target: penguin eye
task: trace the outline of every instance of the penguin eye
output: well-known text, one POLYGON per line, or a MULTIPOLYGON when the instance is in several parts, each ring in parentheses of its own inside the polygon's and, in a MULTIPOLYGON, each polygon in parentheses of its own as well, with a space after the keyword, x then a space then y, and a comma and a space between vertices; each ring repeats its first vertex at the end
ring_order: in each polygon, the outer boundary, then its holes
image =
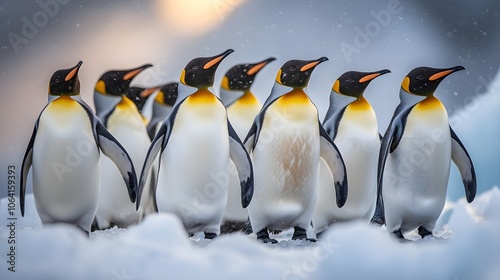
POLYGON ((418 80, 423 80, 426 78, 422 75, 419 75, 415 78, 418 80))
POLYGON ((193 71, 194 70, 197 70, 199 68, 197 67, 199 66, 196 65, 192 66, 193 71))
POLYGON ((292 66, 291 65, 288 69, 290 70, 288 71, 295 71, 296 69, 296 67, 292 66))
POLYGON ((354 83, 356 81, 353 79, 347 79, 346 82, 350 83, 354 83))

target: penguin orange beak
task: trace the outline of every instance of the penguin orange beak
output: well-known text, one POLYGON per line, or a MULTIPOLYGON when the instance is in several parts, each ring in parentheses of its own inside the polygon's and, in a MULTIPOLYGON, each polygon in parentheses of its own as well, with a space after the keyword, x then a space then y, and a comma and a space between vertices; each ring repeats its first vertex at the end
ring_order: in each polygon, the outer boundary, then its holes
POLYGON ((226 57, 234 51, 233 49, 229 49, 214 57, 203 66, 203 69, 208 69, 219 63, 226 57))
POLYGON ((152 64, 146 64, 144 65, 139 67, 131 70, 128 73, 124 75, 123 80, 130 80, 134 78, 136 76, 141 72, 146 69, 153 66, 152 64))
POLYGON ((381 75, 388 74, 386 73, 391 73, 391 71, 387 69, 385 69, 383 70, 371 73, 363 77, 359 80, 359 83, 362 83, 370 81, 380 76, 381 75))
POLYGON ((326 61, 330 60, 326 57, 322 57, 318 59, 310 62, 301 67, 300 70, 302 72, 304 72, 310 69, 315 67, 319 64, 325 61, 326 61))
POLYGON ((269 63, 277 59, 273 57, 271 57, 263 61, 257 63, 249 69, 246 73, 249 76, 251 76, 257 73, 258 72, 265 66, 269 63))
POLYGON ((66 81, 68 81, 74 78, 75 74, 76 76, 80 68, 83 63, 83 61, 79 61, 75 67, 66 75, 65 80, 66 81))
POLYGON ((434 74, 430 77, 429 76, 429 81, 432 81, 440 79, 445 77, 451 74, 452 73, 466 69, 462 66, 456 66, 454 67, 448 68, 434 74))
POLYGON ((147 88, 140 93, 140 97, 144 98, 149 96, 160 88, 161 87, 154 87, 150 88, 147 88))

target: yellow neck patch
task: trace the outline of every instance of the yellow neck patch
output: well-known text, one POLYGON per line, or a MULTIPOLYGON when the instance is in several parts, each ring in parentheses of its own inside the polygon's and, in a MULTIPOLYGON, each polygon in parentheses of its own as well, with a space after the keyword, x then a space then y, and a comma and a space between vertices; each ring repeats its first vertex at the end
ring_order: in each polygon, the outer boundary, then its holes
POLYGON ((138 111, 136 106, 128 97, 124 96, 123 96, 121 101, 116 105, 116 109, 123 110, 134 110, 138 111))
POLYGON ((209 91, 208 88, 201 88, 193 94, 189 96, 185 101, 192 105, 199 104, 208 104, 217 102, 217 99, 214 94, 209 91))
POLYGON ((242 105, 252 105, 259 104, 259 102, 257 98, 248 90, 247 90, 242 97, 235 102, 236 103, 238 103, 242 105))
POLYGON ((280 101, 285 103, 286 104, 304 104, 309 103, 311 102, 309 98, 305 92, 301 89, 293 89, 293 90, 287 93, 278 99, 280 100, 280 101))
POLYGON ((61 96, 57 98, 52 102, 60 103, 57 105, 70 105, 70 103, 75 103, 76 101, 72 99, 69 95, 61 95, 61 96))
POLYGON ((49 106, 54 110, 60 113, 63 112, 67 112, 76 110, 79 106, 79 104, 69 96, 64 95, 57 98, 51 102, 49 106))
POLYGON ((357 111, 362 111, 369 110, 371 107, 369 103, 365 98, 362 97, 354 101, 348 105, 349 109, 357 111))
POLYGON ((443 104, 441 103, 439 99, 438 99, 432 95, 430 95, 416 105, 417 109, 422 110, 430 110, 441 109, 445 109, 443 104))

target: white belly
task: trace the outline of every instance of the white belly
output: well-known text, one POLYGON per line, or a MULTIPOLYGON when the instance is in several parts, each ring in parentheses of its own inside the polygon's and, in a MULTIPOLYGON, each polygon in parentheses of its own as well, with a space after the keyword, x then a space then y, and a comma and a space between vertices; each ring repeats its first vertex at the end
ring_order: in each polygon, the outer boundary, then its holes
POLYGON ((86 230, 90 230, 90 224, 96 211, 100 186, 99 179, 99 153, 92 132, 90 121, 87 114, 82 107, 75 102, 74 106, 66 110, 51 103, 41 115, 38 130, 33 149, 33 160, 32 164, 33 180, 33 191, 37 210, 43 223, 64 222, 77 224, 86 230))
POLYGON ((319 159, 319 130, 316 116, 313 112, 306 114, 306 118, 296 119, 291 119, 284 115, 274 112, 271 106, 267 111, 263 126, 259 136, 258 142, 253 152, 254 176, 255 187, 252 201, 248 209, 254 231, 258 231, 265 227, 276 229, 285 229, 295 226, 308 228, 317 198, 317 182, 319 159))
POLYGON ((451 149, 450 131, 446 111, 442 109, 420 111, 415 107, 408 117, 404 134, 397 148, 393 153, 388 155, 383 178, 383 195, 387 228, 391 232, 400 228, 404 232, 412 230, 423 225, 429 225, 428 230, 432 230, 435 222, 439 216, 444 206, 450 169, 451 149))
MULTIPOLYGON (((137 212, 135 204, 130 201, 127 189, 124 181, 115 164, 108 157, 101 157, 101 182, 102 186, 99 207, 97 214, 97 220, 100 227, 110 227, 110 221, 120 227, 126 227, 139 222, 144 212, 144 208, 150 206, 150 194, 151 174, 147 179, 141 200, 141 207, 137 212)), ((115 114, 111 115, 108 121, 108 130, 118 141, 122 145, 129 155, 132 161, 137 174, 140 175, 141 169, 150 144, 151 143, 141 117, 137 114, 124 116, 119 114, 115 114)))
POLYGON ((187 231, 191 233, 202 231, 218 233, 220 224, 227 200, 227 192, 229 177, 229 144, 226 113, 223 106, 220 102, 207 104, 206 106, 198 105, 194 108, 186 102, 179 108, 168 144, 162 154, 156 196, 159 212, 169 212, 177 215, 182 221, 187 231))
POLYGON ((338 221, 347 221, 357 219, 369 220, 373 215, 375 208, 377 193, 377 170, 378 158, 380 147, 380 141, 375 114, 370 106, 368 110, 357 111, 355 116, 349 114, 350 112, 346 111, 339 125, 336 137, 334 141, 342 156, 346 167, 349 187, 347 200, 345 204, 342 208, 337 208, 334 184, 330 171, 324 162, 320 160, 319 193, 319 197, 313 219, 313 226, 318 233, 331 224, 338 221))

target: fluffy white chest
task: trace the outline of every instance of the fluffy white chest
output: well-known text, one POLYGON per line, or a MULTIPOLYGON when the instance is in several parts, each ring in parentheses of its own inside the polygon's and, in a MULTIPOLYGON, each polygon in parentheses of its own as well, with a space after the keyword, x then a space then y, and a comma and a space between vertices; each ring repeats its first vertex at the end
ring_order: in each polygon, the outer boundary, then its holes
POLYGON ((375 208, 377 189, 377 169, 378 155, 380 147, 380 140, 378 132, 376 116, 370 105, 364 100, 359 100, 354 102, 345 109, 343 116, 339 124, 337 133, 334 141, 342 155, 347 171, 349 186, 349 194, 345 205, 341 208, 336 208, 334 185, 330 171, 322 161, 321 164, 319 182, 319 197, 313 220, 315 227, 318 231, 336 221, 345 221, 355 219, 370 219, 373 213, 375 208))
POLYGON ((99 179, 99 153, 92 132, 91 124, 88 116, 84 109, 75 101, 70 101, 70 97, 56 100, 49 104, 40 117, 38 130, 33 149, 33 161, 32 165, 33 177, 33 190, 38 211, 42 215, 49 215, 57 220, 68 221, 79 217, 84 213, 94 210, 97 205, 97 196, 100 188, 99 179))
POLYGON ((258 103, 246 105, 242 105, 237 102, 228 108, 227 111, 228 117, 233 127, 242 141, 244 141, 251 126, 256 116, 259 112, 261 107, 258 103))
POLYGON ((229 180, 228 168, 229 164, 229 143, 226 112, 222 104, 217 100, 201 102, 187 99, 180 107, 177 113, 169 141, 161 157, 161 161, 158 186, 156 191, 157 202, 159 210, 174 213, 180 216, 188 231, 200 224, 210 224, 215 218, 219 223, 227 201, 227 187, 229 180))
POLYGON ((398 216, 396 220, 403 219, 403 230, 406 223, 411 229, 412 223, 421 224, 427 220, 437 219, 444 205, 449 174, 451 155, 451 141, 447 113, 442 104, 436 99, 423 101, 415 106, 409 114, 402 139, 394 152, 388 155, 383 180, 383 187, 384 203, 386 207, 386 215, 388 222, 388 228, 391 224, 394 215, 398 216), (411 217, 406 219, 403 217, 411 217))
POLYGON ((278 100, 267 109, 265 117, 258 141, 253 154, 255 189, 253 199, 249 209, 252 221, 258 228, 267 221, 270 226, 278 228, 288 226, 304 217, 310 221, 317 197, 317 188, 316 183, 318 174, 319 158, 319 129, 316 109, 312 103, 308 100, 278 100), (287 101, 285 105, 281 101, 287 101))

